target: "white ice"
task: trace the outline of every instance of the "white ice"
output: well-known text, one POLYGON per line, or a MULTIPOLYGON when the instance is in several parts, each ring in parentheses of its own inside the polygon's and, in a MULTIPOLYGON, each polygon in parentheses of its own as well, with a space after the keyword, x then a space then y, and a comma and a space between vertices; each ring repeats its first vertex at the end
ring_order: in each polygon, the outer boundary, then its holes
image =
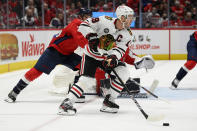
POLYGON ((172 104, 168 104, 151 97, 147 99, 137 99, 137 100, 148 115, 155 115, 164 114, 166 118, 158 122, 148 122, 143 116, 131 99, 117 99, 117 103, 121 106, 117 114, 108 114, 99 112, 103 99, 95 96, 87 96, 86 104, 77 104, 75 105, 78 111, 76 116, 61 116, 57 115, 58 107, 64 98, 59 96, 53 96, 47 92, 52 85, 52 75, 43 75, 28 86, 19 96, 16 103, 8 103, 4 102, 4 99, 10 91, 27 70, 23 70, 0 75, 0 131, 73 131, 77 131, 81 130, 86 131, 148 131, 197 131, 197 68, 194 68, 181 82, 179 86, 179 90, 170 90, 168 87, 178 71, 185 61, 181 60, 182 61, 156 61, 156 67, 153 69, 147 72, 143 69, 136 71, 131 67, 132 72, 131 77, 141 77, 141 84, 145 87, 149 88, 154 79, 159 79, 159 84, 154 93, 161 97, 169 100, 172 104), (171 126, 162 126, 163 122, 169 123, 171 126))

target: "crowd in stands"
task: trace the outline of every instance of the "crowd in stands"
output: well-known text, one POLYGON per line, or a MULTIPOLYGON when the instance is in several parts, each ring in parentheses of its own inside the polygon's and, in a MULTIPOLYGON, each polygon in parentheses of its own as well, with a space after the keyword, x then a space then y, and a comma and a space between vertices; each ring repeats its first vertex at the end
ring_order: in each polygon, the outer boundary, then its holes
POLYGON ((140 0, 115 0, 115 4, 113 6, 113 0, 89 0, 90 3, 88 3, 88 0, 66 0, 66 4, 64 8, 64 0, 43 0, 44 2, 42 5, 42 0, 7 0, 1 0, 0 3, 1 8, 0 9, 0 28, 18 28, 23 27, 38 28, 42 27, 57 28, 61 28, 71 22, 75 18, 77 17, 77 13, 79 12, 80 8, 89 6, 92 11, 99 12, 113 12, 117 6, 122 4, 127 5, 132 8, 135 12, 136 17, 139 21, 139 13, 142 12, 142 16, 143 25, 142 27, 146 28, 179 27, 177 26, 183 27, 181 26, 188 27, 193 27, 197 25, 197 0, 169 0, 169 4, 167 0, 142 0, 141 12, 139 10, 140 0))

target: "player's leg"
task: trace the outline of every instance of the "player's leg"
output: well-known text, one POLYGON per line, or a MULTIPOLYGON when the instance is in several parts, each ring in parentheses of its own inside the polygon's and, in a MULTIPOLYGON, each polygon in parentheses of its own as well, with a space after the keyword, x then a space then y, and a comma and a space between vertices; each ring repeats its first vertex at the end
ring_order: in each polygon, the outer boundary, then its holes
POLYGON ((172 80, 171 87, 169 88, 173 89, 177 88, 177 87, 179 83, 187 74, 187 73, 195 67, 197 60, 197 47, 196 43, 192 40, 190 40, 187 45, 187 50, 188 54, 187 57, 187 61, 184 65, 184 66, 180 68, 180 69, 176 75, 176 76, 173 81, 172 80))
MULTIPOLYGON (((72 55, 68 55, 63 58, 65 59, 62 59, 62 63, 60 63, 67 67, 73 70, 73 71, 77 71, 81 70, 80 69, 81 61, 82 57, 75 53, 70 54, 72 55)), ((74 78, 73 83, 72 81, 69 85, 69 87, 68 94, 70 90, 71 89, 73 84, 77 83, 80 77, 80 76, 79 72, 74 76, 74 78)), ((85 96, 83 95, 78 98, 80 99, 77 99, 76 103, 84 103, 85 101, 85 96)))
POLYGON ((8 98, 5 99, 5 101, 10 103, 15 102, 17 97, 22 90, 27 87, 29 83, 39 77, 43 72, 36 70, 38 69, 32 68, 30 70, 25 73, 25 74, 19 81, 10 93, 8 94, 8 98))
POLYGON ((177 88, 180 81, 186 76, 188 72, 194 68, 196 64, 196 61, 190 60, 189 60, 183 65, 185 66, 181 67, 173 81, 172 80, 171 87, 169 88, 173 89, 177 88))
POLYGON ((59 107, 59 114, 64 115, 74 115, 76 113, 76 109, 73 106, 73 105, 83 94, 91 85, 95 83, 95 80, 93 79, 95 75, 96 69, 98 66, 97 60, 94 59, 88 56, 84 55, 83 55, 81 63, 80 74, 81 75, 78 81, 79 82, 74 83, 71 88, 68 95, 67 94, 67 98, 63 101, 59 107))
MULTIPOLYGON (((110 78, 111 78, 110 81, 106 82, 108 81, 105 82, 106 87, 105 85, 104 88, 109 86, 110 85, 109 89, 106 89, 103 91, 105 95, 105 99, 104 99, 102 108, 100 110, 101 112, 116 113, 118 112, 119 106, 115 103, 115 99, 116 99, 123 89, 124 88, 117 78, 115 76, 112 72, 110 78)), ((128 79, 130 74, 128 68, 124 65, 119 65, 118 67, 114 68, 114 69, 121 78, 125 84, 128 79), (126 72, 128 73, 125 73, 126 72)))
POLYGON ((59 58, 57 58, 59 54, 58 53, 55 49, 53 49, 49 48, 51 49, 46 49, 46 50, 41 56, 35 66, 25 73, 25 74, 19 81, 13 89, 8 95, 8 98, 5 99, 6 102, 10 102, 11 103, 16 101, 16 98, 20 92, 24 89, 33 81, 40 76, 43 72, 47 74, 48 74, 54 69, 58 62, 57 59, 59 58))

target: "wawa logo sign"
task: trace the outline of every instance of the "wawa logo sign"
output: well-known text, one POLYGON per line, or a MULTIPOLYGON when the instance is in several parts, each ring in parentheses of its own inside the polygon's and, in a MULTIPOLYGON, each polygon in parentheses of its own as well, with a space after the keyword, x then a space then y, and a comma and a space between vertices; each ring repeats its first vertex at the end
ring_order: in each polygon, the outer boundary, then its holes
POLYGON ((30 35, 32 34, 28 35, 30 36, 30 41, 22 41, 22 55, 23 57, 32 56, 38 56, 42 55, 45 49, 45 44, 43 43, 35 43, 34 35, 30 35))

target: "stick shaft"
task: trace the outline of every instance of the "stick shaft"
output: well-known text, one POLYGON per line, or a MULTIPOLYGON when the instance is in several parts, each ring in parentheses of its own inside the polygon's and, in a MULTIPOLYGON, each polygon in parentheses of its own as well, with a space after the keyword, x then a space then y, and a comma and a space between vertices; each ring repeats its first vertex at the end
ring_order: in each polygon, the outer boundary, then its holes
POLYGON ((130 92, 128 88, 126 86, 122 80, 113 68, 112 71, 121 83, 131 97, 134 102, 145 118, 148 119, 148 116, 145 112, 137 101, 130 92))

